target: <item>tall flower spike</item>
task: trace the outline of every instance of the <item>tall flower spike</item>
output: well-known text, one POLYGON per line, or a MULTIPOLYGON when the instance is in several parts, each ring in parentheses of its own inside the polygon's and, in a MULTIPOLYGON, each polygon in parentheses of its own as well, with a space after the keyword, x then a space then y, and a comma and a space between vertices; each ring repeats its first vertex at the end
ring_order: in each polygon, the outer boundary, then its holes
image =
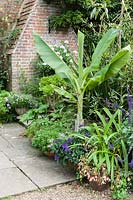
POLYGON ((129 88, 127 88, 127 94, 128 92, 127 96, 128 106, 129 114, 128 118, 130 126, 131 124, 132 126, 132 121, 133 115, 132 117, 133 111, 133 100, 129 90, 129 88))

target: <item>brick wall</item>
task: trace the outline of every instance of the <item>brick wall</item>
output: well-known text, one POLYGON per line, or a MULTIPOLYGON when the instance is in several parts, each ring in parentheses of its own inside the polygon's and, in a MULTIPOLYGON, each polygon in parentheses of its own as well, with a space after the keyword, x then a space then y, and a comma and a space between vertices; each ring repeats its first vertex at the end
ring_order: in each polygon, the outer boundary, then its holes
POLYGON ((31 78, 34 72, 34 69, 32 63, 36 55, 34 43, 33 38, 33 31, 35 31, 39 34, 50 44, 56 44, 62 41, 67 40, 69 41, 71 50, 75 50, 75 48, 77 48, 76 36, 72 30, 66 31, 51 31, 49 34, 48 25, 48 17, 57 12, 59 12, 59 5, 55 4, 48 4, 42 0, 36 0, 34 7, 33 5, 32 11, 27 20, 23 30, 20 36, 15 48, 12 52, 11 58, 12 70, 12 83, 11 88, 16 91, 19 90, 19 85, 20 75, 23 71, 28 80, 29 79, 31 78))
POLYGON ((13 22, 14 19, 15 20, 20 8, 21 4, 23 1, 24 0, 0 0, 0 16, 4 14, 4 16, 9 16, 10 14, 10 16, 13 22))

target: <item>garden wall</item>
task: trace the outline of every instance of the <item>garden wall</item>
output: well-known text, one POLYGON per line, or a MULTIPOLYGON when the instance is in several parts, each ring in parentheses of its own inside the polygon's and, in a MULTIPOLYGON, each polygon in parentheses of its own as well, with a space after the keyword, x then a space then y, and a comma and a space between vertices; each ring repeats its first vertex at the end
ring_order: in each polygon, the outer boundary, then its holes
POLYGON ((59 12, 59 5, 57 4, 47 4, 45 1, 41 0, 36 0, 29 15, 28 16, 22 31, 19 37, 15 46, 10 52, 10 63, 11 61, 10 80, 11 80, 10 87, 11 89, 16 91, 20 89, 19 88, 21 74, 25 74, 24 75, 27 79, 31 79, 32 75, 34 74, 33 61, 36 55, 34 42, 33 39, 33 31, 35 31, 45 39, 49 44, 53 44, 53 45, 65 40, 68 40, 71 48, 73 50, 77 49, 77 42, 75 34, 74 34, 73 30, 69 30, 51 31, 49 33, 48 22, 48 17, 57 12, 59 12))

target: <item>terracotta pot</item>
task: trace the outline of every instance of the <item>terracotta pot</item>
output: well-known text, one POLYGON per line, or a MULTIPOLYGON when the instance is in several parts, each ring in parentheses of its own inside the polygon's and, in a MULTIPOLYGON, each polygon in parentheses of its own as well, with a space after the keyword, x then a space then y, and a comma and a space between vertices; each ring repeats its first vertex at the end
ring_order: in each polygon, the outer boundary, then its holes
POLYGON ((22 115, 28 111, 28 108, 24 108, 26 107, 22 108, 24 107, 20 108, 15 108, 15 110, 18 115, 22 115))
POLYGON ((104 184, 101 184, 95 181, 91 181, 90 183, 89 181, 89 185, 93 190, 98 191, 103 191, 107 189, 108 189, 109 185, 109 183, 108 182, 104 184))
POLYGON ((52 152, 45 152, 44 155, 50 158, 54 158, 54 153, 52 152))

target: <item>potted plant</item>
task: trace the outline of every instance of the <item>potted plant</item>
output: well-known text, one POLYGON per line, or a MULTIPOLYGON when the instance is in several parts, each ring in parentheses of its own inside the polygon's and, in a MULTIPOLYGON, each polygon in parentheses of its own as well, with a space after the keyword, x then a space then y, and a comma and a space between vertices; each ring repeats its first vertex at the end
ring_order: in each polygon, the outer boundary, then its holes
POLYGON ((30 95, 22 94, 12 93, 8 98, 7 100, 9 104, 10 104, 12 108, 14 108, 17 114, 20 115, 24 114, 31 106, 32 108, 33 102, 33 97, 30 95))

